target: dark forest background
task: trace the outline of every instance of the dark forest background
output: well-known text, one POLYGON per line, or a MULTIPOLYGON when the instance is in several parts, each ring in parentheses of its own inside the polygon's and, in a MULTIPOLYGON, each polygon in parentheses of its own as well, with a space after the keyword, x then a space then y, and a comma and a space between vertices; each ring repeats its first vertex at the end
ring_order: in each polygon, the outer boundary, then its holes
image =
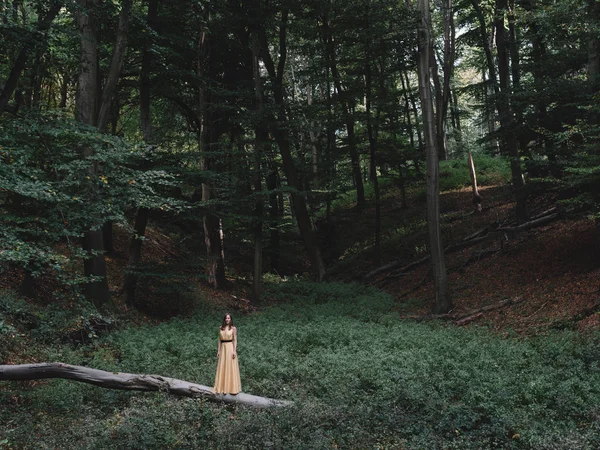
POLYGON ((55 360, 110 370, 163 374, 210 385, 214 329, 227 309, 240 319, 244 391, 296 401, 293 411, 272 413, 172 399, 164 394, 138 397, 60 381, 0 385, 0 397, 7 406, 0 448, 65 447, 80 432, 89 448, 170 448, 219 447, 332 448, 596 448, 599 433, 598 382, 600 167, 600 3, 596 0, 338 0, 285 2, 274 0, 113 0, 0 0, 0 356, 4 365, 55 360))

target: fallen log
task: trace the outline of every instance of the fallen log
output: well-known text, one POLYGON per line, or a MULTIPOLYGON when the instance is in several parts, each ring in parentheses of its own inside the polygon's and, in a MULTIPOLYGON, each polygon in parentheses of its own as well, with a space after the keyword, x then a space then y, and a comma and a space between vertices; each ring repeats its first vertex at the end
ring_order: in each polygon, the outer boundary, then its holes
POLYGON ((460 315, 447 316, 456 322, 454 323, 459 326, 466 324, 483 316, 483 313, 495 310, 500 309, 506 306, 516 304, 522 302, 524 298, 518 297, 513 299, 508 299, 495 304, 487 305, 477 309, 469 311, 460 315))
POLYGON ((509 299, 493 304, 484 306, 480 308, 470 310, 459 314, 455 312, 452 312, 444 314, 428 314, 423 316, 417 315, 411 315, 401 316, 405 319, 424 320, 433 320, 437 319, 448 320, 452 320, 458 326, 464 325, 483 316, 484 313, 503 308, 503 307, 520 303, 525 300, 521 297, 517 297, 513 299, 509 299))
MULTIPOLYGON (((444 254, 448 254, 457 251, 473 246, 485 241, 497 233, 505 233, 514 236, 519 232, 545 225, 562 217, 564 213, 559 212, 548 214, 552 210, 548 210, 541 214, 546 214, 534 220, 512 227, 500 227, 497 221, 493 223, 458 242, 449 246, 444 249, 444 254)), ((395 273, 404 273, 430 260, 428 255, 420 259, 406 265, 402 266, 403 262, 398 260, 377 268, 366 274, 363 278, 368 279, 376 275, 390 271, 400 267, 395 273)))
POLYGON ((475 314, 460 320, 455 321, 455 325, 459 326, 463 326, 473 321, 478 319, 483 316, 483 311, 479 313, 475 314))
POLYGON ((211 387, 173 378, 156 375, 133 374, 118 372, 110 372, 102 370, 56 362, 15 365, 0 365, 0 381, 20 381, 59 378, 83 382, 110 389, 145 391, 163 391, 175 395, 196 398, 203 398, 212 401, 241 404, 260 408, 291 406, 291 401, 281 400, 241 393, 235 395, 227 394, 216 394, 211 387))
POLYGON ((501 227, 496 230, 500 232, 505 232, 515 234, 518 232, 524 231, 544 225, 553 221, 561 217, 561 213, 553 213, 525 223, 519 225, 514 227, 501 227))
MULTIPOLYGON (((489 239, 490 235, 486 233, 486 235, 458 242, 449 246, 444 249, 444 253, 447 254, 451 253, 476 245, 489 239)), ((382 266, 366 274, 365 279, 370 278, 377 274, 393 270, 397 267, 402 265, 402 261, 396 261, 383 266, 382 266)), ((427 255, 417 260, 401 267, 396 273, 405 273, 429 261, 431 255, 427 255)))

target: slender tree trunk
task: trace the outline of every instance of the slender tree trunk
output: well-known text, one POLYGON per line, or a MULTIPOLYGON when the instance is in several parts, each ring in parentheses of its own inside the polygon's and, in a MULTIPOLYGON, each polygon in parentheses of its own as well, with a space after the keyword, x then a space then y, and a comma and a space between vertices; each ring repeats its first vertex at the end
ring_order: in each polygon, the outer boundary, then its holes
POLYGON ((31 108, 39 110, 41 103, 42 87, 43 77, 41 73, 41 60, 43 55, 44 49, 41 45, 37 50, 33 66, 31 69, 31 73, 30 84, 29 89, 31 93, 31 108))
POLYGON ((496 14, 495 18, 496 38, 496 42, 498 53, 498 69, 500 84, 500 94, 498 104, 498 108, 500 115, 500 120, 502 127, 502 136, 506 146, 511 163, 512 182, 516 201, 516 215, 519 222, 525 222, 528 216, 524 183, 521 167, 519 151, 517 144, 514 115, 510 102, 511 87, 510 89, 508 42, 504 25, 504 18, 507 7, 507 0, 496 0, 496 14))
MULTIPOLYGON (((97 6, 97 0, 79 0, 79 9, 77 13, 77 20, 81 36, 81 69, 78 82, 78 88, 76 100, 76 119, 81 122, 92 126, 96 125, 97 95, 96 82, 98 73, 97 60, 96 21, 95 13, 97 6)), ((87 283, 85 291, 86 298, 99 308, 111 303, 106 273, 103 238, 101 226, 99 223, 97 227, 85 232, 83 238, 83 248, 89 255, 84 261, 84 272, 86 277, 93 277, 96 279, 87 283)), ((98 169, 96 164, 92 164, 89 170, 92 181, 95 177, 98 169)), ((87 158, 93 155, 93 149, 86 146, 83 150, 83 156, 87 158)), ((88 201, 95 201, 96 194, 95 189, 91 184, 88 201)))
MULTIPOLYGON (((254 82, 255 98, 255 108, 257 116, 255 128, 255 148, 254 187, 255 201, 254 246, 253 283, 253 294, 256 303, 260 303, 262 291, 263 244, 263 208, 261 163, 264 150, 264 144, 267 140, 268 134, 264 120, 262 86, 260 74, 259 58, 260 54, 260 38, 256 27, 252 31, 252 70, 254 82)), ((256 9, 260 10, 260 0, 256 0, 255 5, 256 9)))
POLYGON ((421 129, 419 122, 419 115, 416 103, 415 97, 411 93, 412 90, 410 84, 410 80, 406 71, 404 74, 405 77, 406 87, 410 100, 412 108, 413 115, 415 118, 415 126, 417 134, 417 138, 419 146, 419 150, 424 149, 424 144, 421 129))
MULTIPOLYGON (((19 79, 25 67, 29 53, 37 42, 37 36, 33 35, 28 36, 18 55, 0 94, 0 115, 6 108, 10 99, 18 84, 19 79)), ((39 32, 44 32, 49 29, 54 19, 63 5, 63 1, 52 1, 48 11, 38 22, 37 28, 39 32)))
MULTIPOLYGON (((588 61, 587 74, 591 89, 593 93, 600 91, 600 37, 596 31, 593 31, 590 35, 588 45, 588 61)), ((600 2, 597 0, 588 0, 588 6, 589 16, 593 26, 590 28, 593 30, 597 30, 600 25, 600 2)), ((599 114, 595 114, 596 120, 597 121, 599 114)))
POLYGON ((455 39, 454 10, 452 0, 444 0, 442 8, 444 20, 444 50, 442 95, 441 106, 441 112, 437 112, 438 116, 437 121, 439 131, 444 134, 442 140, 444 147, 444 159, 448 156, 446 127, 447 129, 447 115, 451 97, 451 92, 450 87, 454 74, 455 52, 455 39))
MULTIPOLYGON (((219 217, 212 211, 208 210, 204 215, 203 220, 204 235, 207 251, 206 274, 208 283, 215 288, 219 288, 225 284, 225 274, 224 255, 222 241, 222 235, 219 217)), ((199 103, 202 113, 201 117, 200 146, 202 153, 201 167, 203 171, 209 172, 216 169, 217 162, 213 147, 216 142, 215 122, 212 100, 212 94, 207 87, 199 87, 199 103)), ((213 40, 206 28, 202 31, 199 46, 200 56, 198 64, 198 76, 210 79, 214 78, 214 67, 212 50, 214 46, 213 40)), ((208 202, 216 197, 213 181, 204 181, 202 185, 202 202, 208 202)))
MULTIPOLYGON (((312 120, 307 120, 308 127, 308 131, 311 144, 311 149, 312 177, 315 182, 318 186, 319 170, 319 143, 317 135, 314 131, 314 127, 315 125, 312 120)), ((307 91, 307 104, 309 108, 313 105, 313 86, 309 84, 306 89, 307 91)))
POLYGON ((401 78, 402 89, 404 101, 404 112, 406 120, 407 126, 407 130, 409 137, 410 142, 412 150, 416 150, 414 136, 414 131, 413 129, 408 94, 403 75, 401 73, 400 80, 401 78))
POLYGON ((360 207, 364 206, 365 202, 364 184, 362 179, 360 157, 357 147, 356 141, 355 124, 354 114, 349 97, 350 93, 344 91, 341 82, 341 78, 337 66, 335 51, 335 47, 331 28, 330 28, 327 15, 325 15, 323 19, 324 38, 326 46, 326 51, 331 70, 335 88, 338 94, 338 98, 342 99, 342 110, 347 129, 348 149, 351 160, 353 178, 357 194, 357 205, 360 207))
POLYGON ((372 100, 372 78, 371 67, 369 63, 366 64, 366 112, 367 126, 370 154, 370 165, 371 169, 370 177, 373 184, 375 197, 375 231, 374 262, 375 266, 379 266, 381 262, 381 211, 379 186, 377 173, 376 154, 376 141, 373 129, 371 108, 372 100))
POLYGON ((429 4, 429 0, 418 0, 418 8, 421 14, 421 19, 418 30, 419 40, 418 69, 420 95, 423 114, 423 123, 427 160, 427 210, 429 234, 430 251, 432 263, 435 288, 435 298, 434 313, 448 313, 452 308, 452 302, 449 291, 442 241, 439 210, 439 175, 438 154, 434 128, 433 105, 431 97, 429 78, 432 46, 430 26, 431 22, 429 4))
MULTIPOLYGON (((484 95, 486 99, 485 105, 487 118, 488 132, 490 135, 495 133, 496 129, 496 121, 495 114, 496 108, 500 95, 500 91, 497 80, 496 67, 494 62, 494 58, 492 50, 493 34, 493 25, 492 32, 488 34, 484 12, 481 7, 480 0, 471 0, 479 24, 479 28, 481 39, 481 46, 484 51, 489 78, 486 84, 485 72, 483 73, 482 80, 484 83, 484 95), (491 95, 494 99, 493 107, 488 100, 491 95)), ((502 150, 505 154, 509 154, 505 144, 502 142, 502 150)))
POLYGON ((279 175, 277 165, 273 158, 269 158, 269 172, 266 178, 267 188, 269 191, 269 208, 270 224, 269 253, 271 270, 278 274, 281 271, 279 263, 280 243, 279 223, 283 215, 283 211, 280 207, 280 203, 279 199, 280 195, 277 191, 280 187, 279 175))
MULTIPOLYGON (((135 303, 135 292, 139 276, 135 273, 136 267, 141 262, 141 252, 144 238, 149 219, 149 210, 144 207, 138 207, 134 221, 134 232, 130 240, 128 262, 127 269, 124 280, 124 296, 126 305, 131 306, 135 303)), ((143 139, 147 149, 151 149, 153 142, 153 133, 151 117, 150 94, 150 79, 152 60, 152 54, 148 48, 153 44, 145 41, 142 53, 142 59, 140 73, 140 125, 143 139)), ((158 0, 150 0, 148 4, 147 23, 150 30, 156 27, 158 11, 158 0)), ((148 40, 152 33, 146 33, 148 40)))
MULTIPOLYGON (((547 104, 543 92, 546 74, 544 68, 547 53, 544 41, 544 37, 541 33, 540 28, 533 14, 529 14, 530 19, 527 24, 530 31, 530 38, 532 47, 531 56, 533 61, 532 72, 536 89, 542 95, 539 95, 536 104, 539 119, 538 120, 541 128, 546 129, 550 126, 549 121, 550 121, 547 110, 547 104)), ((551 159, 554 155, 554 141, 550 133, 544 133, 541 137, 544 143, 546 153, 551 159)), ((520 3, 520 6, 530 13, 535 9, 535 0, 525 0, 520 3)))
POLYGON ((442 81, 440 82, 436 58, 433 52, 431 54, 431 75, 433 79, 436 92, 436 130, 437 144, 440 160, 445 160, 448 156, 446 127, 448 107, 450 100, 450 85, 453 75, 455 52, 455 40, 454 15, 453 11, 452 0, 443 0, 442 8, 442 12, 444 27, 444 46, 442 66, 442 81))
POLYGON ((264 29, 261 30, 261 50, 262 58, 273 84, 275 103, 279 109, 277 126, 273 129, 272 133, 278 144, 283 161, 283 165, 289 185, 295 189, 291 194, 292 204, 299 230, 307 250, 316 279, 320 282, 325 274, 325 268, 314 230, 309 216, 305 198, 298 193, 303 189, 298 175, 292 155, 287 123, 283 87, 283 77, 287 52, 286 41, 286 30, 288 14, 288 9, 283 9, 279 38, 279 61, 276 69, 268 49, 266 34, 264 29))
POLYGON ((97 128, 104 133, 108 126, 113 105, 113 100, 117 89, 117 85, 120 75, 123 62, 127 51, 129 18, 132 5, 132 0, 122 0, 117 32, 117 35, 110 66, 108 76, 105 82, 102 92, 97 122, 97 128))

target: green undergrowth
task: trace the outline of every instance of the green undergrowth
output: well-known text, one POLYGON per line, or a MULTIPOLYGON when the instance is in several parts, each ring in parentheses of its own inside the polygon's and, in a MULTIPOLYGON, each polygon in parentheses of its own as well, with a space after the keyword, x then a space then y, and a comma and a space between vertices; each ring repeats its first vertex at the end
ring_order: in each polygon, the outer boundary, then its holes
MULTIPOLYGON (((489 185, 503 185, 509 183, 511 176, 509 161, 505 158, 495 157, 479 153, 473 155, 478 185, 482 186, 489 185)), ((470 172, 469 173, 468 158, 440 161, 440 190, 444 191, 456 189, 471 185, 470 172)))
MULTIPOLYGON (((290 408, 263 410, 172 397, 165 393, 133 393, 110 390, 64 380, 54 380, 36 385, 0 384, 0 448, 93 448, 97 449, 198 448, 336 448, 479 449, 483 448, 532 449, 600 448, 600 336, 562 332, 520 340, 500 338, 487 330, 448 327, 441 323, 416 323, 400 320, 393 311, 394 301, 388 294, 357 284, 321 283, 291 280, 267 285, 267 306, 249 315, 233 315, 239 331, 238 351, 244 392, 294 401, 290 408)), ((161 374, 210 386, 215 375, 217 330, 223 312, 206 306, 195 317, 115 331, 87 346, 55 346, 47 350, 47 358, 114 371, 161 374)))

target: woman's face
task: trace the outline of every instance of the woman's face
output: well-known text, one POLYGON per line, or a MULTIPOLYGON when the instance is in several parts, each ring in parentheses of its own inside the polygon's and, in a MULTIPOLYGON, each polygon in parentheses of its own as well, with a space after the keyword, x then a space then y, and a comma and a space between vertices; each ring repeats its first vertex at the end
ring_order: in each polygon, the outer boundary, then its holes
POLYGON ((229 325, 231 321, 231 319, 230 315, 226 315, 225 317, 225 321, 226 325, 229 325))

